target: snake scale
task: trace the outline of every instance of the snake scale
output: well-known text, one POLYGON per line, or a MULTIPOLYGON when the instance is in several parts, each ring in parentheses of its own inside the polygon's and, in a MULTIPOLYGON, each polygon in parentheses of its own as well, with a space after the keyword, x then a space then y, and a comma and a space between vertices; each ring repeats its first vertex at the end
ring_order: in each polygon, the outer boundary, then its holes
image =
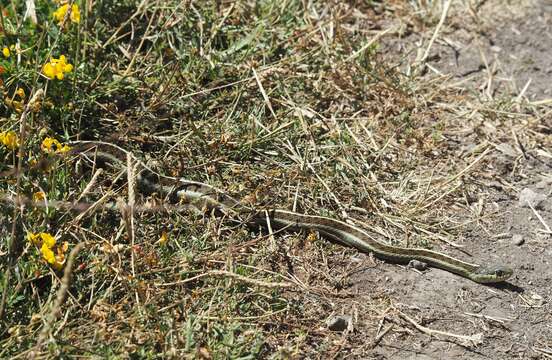
MULTIPOLYGON (((478 265, 465 262, 439 252, 418 248, 407 248, 388 245, 376 240, 368 233, 359 227, 328 217, 302 214, 285 210, 275 209, 260 211, 249 208, 219 189, 203 183, 160 175, 141 163, 146 170, 147 176, 141 173, 137 174, 137 185, 143 190, 155 192, 164 196, 172 203, 185 203, 202 211, 206 210, 227 215, 232 218, 240 215, 247 214, 242 221, 250 225, 259 225, 266 228, 295 230, 310 229, 317 231, 321 236, 346 246, 352 247, 364 253, 372 253, 375 257, 389 262, 407 264, 414 260, 420 261, 432 267, 439 268, 477 282, 486 284, 503 282, 512 276, 513 270, 507 266, 499 265, 478 265)), ((132 155, 131 153, 113 144, 98 142, 78 142, 71 153, 87 154, 95 159, 100 158, 126 169, 126 161, 121 158, 120 154, 132 155)))

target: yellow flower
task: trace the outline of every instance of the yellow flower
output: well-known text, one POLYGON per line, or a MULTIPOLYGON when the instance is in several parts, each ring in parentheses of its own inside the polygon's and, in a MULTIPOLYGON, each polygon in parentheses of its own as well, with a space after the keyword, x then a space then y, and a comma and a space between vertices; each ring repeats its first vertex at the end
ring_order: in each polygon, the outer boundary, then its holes
POLYGON ((10 54, 10 49, 8 47, 4 47, 2 51, 4 57, 7 58, 9 57, 11 53, 10 54))
POLYGON ((46 63, 43 67, 42 71, 44 75, 50 79, 58 78, 58 80, 62 80, 64 77, 64 73, 70 73, 73 69, 73 65, 68 63, 66 57, 62 54, 59 59, 51 58, 50 62, 46 63))
POLYGON ((33 243, 38 246, 41 245, 50 248, 54 247, 56 243, 55 239, 51 234, 43 232, 42 232, 34 234, 35 233, 28 233, 27 237, 29 241, 33 243))
POLYGON ((48 248, 52 248, 56 243, 56 241, 55 239, 51 234, 42 232, 42 233, 39 234, 42 240, 43 244, 44 246, 45 244, 48 248))
POLYGON ((0 142, 5 146, 11 150, 14 150, 19 147, 19 139, 17 135, 14 131, 9 131, 5 132, 0 132, 0 142))
POLYGON ((55 152, 62 154, 67 152, 71 150, 71 147, 65 144, 55 152))
POLYGON ((28 240, 34 244, 38 246, 41 242, 40 234, 38 234, 28 233, 27 236, 28 240))
POLYGON ((72 22, 76 23, 80 23, 81 16, 80 15, 80 10, 77 4, 74 4, 73 3, 70 17, 72 22))
POLYGON ((26 96, 25 92, 23 88, 17 88, 17 91, 16 89, 15 95, 17 95, 22 99, 24 100, 26 97, 26 96))
POLYGON ((27 238, 34 244, 38 247, 40 247, 40 252, 42 256, 51 266, 57 270, 61 270, 65 262, 65 254, 68 249, 68 243, 64 242, 60 245, 56 247, 56 241, 54 237, 48 233, 41 232, 36 234, 28 233, 27 238), (53 251, 55 246, 55 252, 53 251))
POLYGON ((54 252, 44 243, 43 243, 40 249, 44 259, 50 264, 54 264, 56 260, 54 252))
POLYGON ((163 231, 158 241, 159 244, 163 246, 168 242, 168 235, 166 231, 163 231))
POLYGON ((33 200, 36 202, 44 200, 45 198, 46 197, 44 192, 43 191, 39 191, 34 193, 33 194, 33 200))
POLYGON ((49 137, 48 137, 43 140, 43 141, 41 145, 42 152, 43 151, 47 153, 52 153, 56 151, 61 145, 57 139, 49 137), (55 149, 52 148, 55 146, 55 149))
MULTIPOLYGON (((54 18, 61 24, 63 21, 69 8, 68 4, 64 4, 53 13, 54 18)), ((75 23, 79 23, 80 21, 80 12, 79 8, 77 4, 73 4, 71 7, 71 11, 70 18, 71 22, 75 23)))
POLYGON ((65 144, 63 146, 57 139, 49 137, 48 137, 43 140, 43 141, 41 145, 41 148, 43 152, 50 153, 62 154, 67 152, 71 150, 71 147, 65 144))
POLYGON ((53 17, 59 22, 61 23, 65 17, 65 15, 68 9, 68 5, 66 4, 60 7, 53 13, 53 17))
POLYGON ((57 68, 53 65, 50 63, 46 63, 43 67, 43 74, 47 77, 51 79, 52 79, 56 76, 57 70, 57 68))
POLYGON ((58 65, 64 73, 68 73, 72 72, 73 68, 73 65, 68 63, 66 57, 63 55, 61 55, 58 61, 58 65))

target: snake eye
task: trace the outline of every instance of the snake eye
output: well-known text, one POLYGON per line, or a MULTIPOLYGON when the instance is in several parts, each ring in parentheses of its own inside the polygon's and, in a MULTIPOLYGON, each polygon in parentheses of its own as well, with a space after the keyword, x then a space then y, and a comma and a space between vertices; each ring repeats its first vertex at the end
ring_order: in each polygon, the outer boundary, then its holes
POLYGON ((496 276, 501 277, 505 274, 504 273, 502 270, 496 270, 495 272, 496 276))

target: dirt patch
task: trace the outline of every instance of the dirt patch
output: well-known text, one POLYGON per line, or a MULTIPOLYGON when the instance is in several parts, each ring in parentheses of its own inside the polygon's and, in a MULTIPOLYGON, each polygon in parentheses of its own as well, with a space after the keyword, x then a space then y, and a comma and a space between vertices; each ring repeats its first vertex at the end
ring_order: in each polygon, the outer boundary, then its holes
MULTIPOLYGON (((552 335, 550 308, 552 294, 550 269, 552 252, 547 244, 551 238, 537 234, 533 225, 529 219, 533 218, 532 211, 519 208, 514 200, 501 203, 502 214, 496 217, 493 226, 484 230, 474 227, 465 242, 465 250, 474 255, 473 261, 484 263, 508 263, 515 269, 515 276, 506 286, 492 287, 480 285, 438 269, 432 269, 421 274, 409 269, 400 269, 391 265, 380 265, 381 273, 375 276, 373 269, 354 276, 355 288, 360 295, 373 293, 373 285, 386 287, 400 309, 417 319, 419 323, 432 329, 465 335, 483 334, 483 342, 472 348, 461 342, 454 343, 454 338, 444 336, 439 340, 418 334, 398 334, 382 340, 375 352, 385 357, 396 358, 440 358, 452 356, 471 359, 492 357, 509 358, 540 358, 535 348, 550 346, 552 335), (513 244, 511 238, 512 233, 523 234, 528 241, 520 246, 513 244), (500 234, 500 239, 488 242, 481 239, 489 239, 488 230, 493 234, 500 234)), ((539 212, 548 222, 552 221, 552 213, 548 210, 539 212)), ((457 252, 458 257, 467 257, 457 252)), ((448 248, 447 253, 454 253, 448 248)))
MULTIPOLYGON (((461 251, 446 245, 436 249, 471 262, 483 264, 509 264, 516 272, 509 283, 496 286, 484 286, 436 268, 421 272, 405 267, 376 261, 368 255, 351 256, 349 263, 356 264, 357 271, 350 271, 347 292, 354 295, 351 300, 335 303, 332 309, 355 318, 354 333, 350 337, 351 346, 359 340, 374 346, 354 355, 360 358, 368 357, 378 359, 439 359, 451 357, 465 359, 511 358, 536 359, 544 358, 552 343, 552 317, 551 313, 552 295, 552 262, 551 235, 546 227, 552 225, 552 205, 550 169, 549 165, 531 166, 530 162, 521 162, 523 178, 510 184, 514 189, 530 188, 547 197, 535 210, 520 205, 517 191, 493 189, 474 194, 474 203, 484 203, 487 210, 480 214, 479 220, 463 228, 456 243, 462 246, 461 251), (392 303, 377 309, 364 307, 363 303, 373 303, 378 297, 388 297, 392 303), (403 313, 419 325, 429 329, 455 335, 433 334, 420 330, 401 317, 403 313), (520 245, 519 236, 523 239, 520 245)), ((505 162, 510 164, 515 160, 499 155, 491 156, 487 166, 492 167, 505 162)), ((470 214, 457 211, 459 221, 470 219, 470 214)), ((516 177, 505 175, 504 180, 512 180, 516 177)))
POLYGON ((529 6, 515 5, 511 6, 489 2, 481 8, 479 16, 472 17, 474 28, 469 30, 463 27, 452 33, 437 45, 434 54, 436 59, 430 63, 445 74, 451 74, 458 79, 472 77, 477 85, 488 88, 490 93, 506 92, 515 95, 523 94, 531 99, 539 99, 550 98, 551 94, 550 81, 552 77, 552 66, 550 62, 550 49, 552 45, 552 14, 549 5, 542 1, 529 6), (479 76, 472 76, 479 73, 479 76))
MULTIPOLYGON (((433 44, 427 57, 428 71, 432 76, 436 74, 452 77, 452 82, 471 91, 482 91, 490 97, 502 94, 517 96, 521 95, 533 100, 549 99, 551 95, 552 66, 550 62, 550 50, 552 46, 552 2, 546 0, 505 3, 501 1, 483 1, 480 6, 463 3, 457 3, 450 8, 446 22, 439 36, 433 44)), ((425 44, 433 33, 434 27, 432 23, 426 24, 413 21, 409 24, 396 24, 405 35, 384 41, 384 51, 397 52, 397 58, 404 58, 405 63, 413 63, 419 53, 417 46, 425 39, 425 44)), ((436 9, 432 14, 435 24, 439 18, 441 9, 436 9)))
MULTIPOLYGON (((462 238, 457 241, 462 246, 462 252, 449 247, 438 249, 472 262, 508 264, 515 269, 515 275, 506 286, 483 286, 435 268, 421 273, 406 268, 385 264, 356 273, 351 279, 354 291, 360 296, 372 297, 379 291, 387 293, 394 302, 393 307, 407 314, 420 325, 435 330, 469 336, 481 334, 481 342, 467 342, 453 336, 431 336, 422 331, 392 330, 383 337, 369 354, 377 359, 437 359, 454 357, 463 359, 512 358, 543 358, 552 356, 552 317, 551 313, 552 293, 552 250, 551 246, 552 204, 551 159, 538 155, 538 150, 525 152, 523 141, 516 143, 515 135, 510 134, 504 144, 495 144, 495 151, 485 159, 489 179, 478 180, 481 187, 467 196, 468 209, 479 209, 475 220, 470 211, 455 211, 459 223, 472 220, 462 231, 462 238), (519 191, 528 188, 544 196, 545 200, 534 210, 519 203, 519 191)), ((450 83, 474 93, 481 93, 489 98, 522 95, 531 100, 549 99, 551 95, 552 69, 549 58, 552 41, 551 1, 507 5, 502 2, 488 1, 476 9, 467 7, 450 9, 454 15, 429 53, 428 76, 442 75, 450 77, 450 83)), ((407 55, 403 62, 413 62, 420 39, 428 39, 432 33, 429 28, 425 33, 418 28, 404 37, 385 40, 385 51, 396 51, 399 56, 407 55)), ((476 131, 456 137, 451 145, 463 149, 473 149, 482 139, 476 131)), ((387 325, 369 329, 359 322, 357 330, 370 339, 378 338, 387 325)), ((550 119, 540 118, 542 137, 550 134, 550 119)), ((367 256, 362 262, 368 266, 371 262, 367 256)), ((464 156, 459 150, 458 161, 464 156)), ((550 147, 543 149, 550 155, 550 147)), ((387 316, 382 314, 383 324, 387 316)))

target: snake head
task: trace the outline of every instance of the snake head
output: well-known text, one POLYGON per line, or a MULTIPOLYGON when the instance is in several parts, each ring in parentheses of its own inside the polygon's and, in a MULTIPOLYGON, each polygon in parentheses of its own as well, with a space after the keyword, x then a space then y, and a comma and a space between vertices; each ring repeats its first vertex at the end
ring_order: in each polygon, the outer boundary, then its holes
POLYGON ((490 265, 486 266, 481 266, 477 268, 473 275, 472 280, 473 280, 479 283, 496 283, 505 281, 511 277, 513 273, 512 269, 505 266, 499 265, 490 265))

